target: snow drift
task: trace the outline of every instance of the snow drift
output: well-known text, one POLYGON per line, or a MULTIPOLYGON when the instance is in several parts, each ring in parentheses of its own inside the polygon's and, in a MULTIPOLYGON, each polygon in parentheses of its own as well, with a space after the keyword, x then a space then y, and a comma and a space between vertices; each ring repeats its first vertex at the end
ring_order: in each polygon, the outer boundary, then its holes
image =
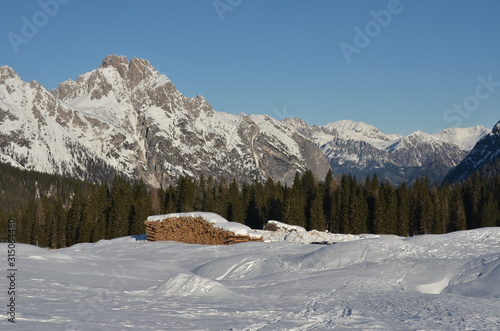
MULTIPOLYGON (((21 330, 124 330, 128 329, 139 330, 320 330, 337 329, 430 330, 456 330, 460 329, 495 330, 500 324, 498 309, 500 305, 500 228, 485 228, 442 235, 427 235, 409 238, 390 236, 366 236, 328 246, 306 244, 310 238, 300 242, 252 242, 227 246, 197 245, 172 242, 152 242, 126 237, 91 244, 85 243, 53 251, 22 244, 18 244, 20 281, 16 299, 20 303, 16 327, 21 330)), ((7 249, 6 244, 0 244, 0 249, 7 249)))

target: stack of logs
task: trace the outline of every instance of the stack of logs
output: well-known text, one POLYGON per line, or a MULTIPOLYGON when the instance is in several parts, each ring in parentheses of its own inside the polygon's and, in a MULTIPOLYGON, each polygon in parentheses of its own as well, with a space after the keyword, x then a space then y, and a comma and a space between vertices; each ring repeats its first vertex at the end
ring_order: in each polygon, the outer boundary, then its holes
POLYGON ((262 238, 253 238, 246 235, 236 235, 232 232, 217 228, 201 217, 174 217, 168 218, 161 221, 146 221, 146 234, 149 241, 174 241, 193 244, 224 245, 252 241, 262 241, 262 238))

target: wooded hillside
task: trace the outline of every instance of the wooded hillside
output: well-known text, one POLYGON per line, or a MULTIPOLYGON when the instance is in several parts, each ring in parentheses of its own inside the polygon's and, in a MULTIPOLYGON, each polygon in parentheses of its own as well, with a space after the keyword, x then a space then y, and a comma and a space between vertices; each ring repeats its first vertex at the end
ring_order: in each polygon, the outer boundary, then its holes
POLYGON ((464 182, 453 185, 433 185, 425 178, 419 179, 410 187, 405 184, 395 187, 387 182, 380 183, 376 175, 360 180, 347 174, 335 179, 331 172, 321 180, 316 180, 310 171, 296 175, 293 185, 289 187, 270 179, 265 183, 256 182, 239 186, 234 180, 230 182, 201 177, 197 180, 182 176, 178 178, 177 183, 164 189, 149 188, 143 181, 130 182, 118 176, 114 178, 112 185, 79 182, 71 179, 35 173, 27 173, 4 165, 0 174, 1 210, 1 239, 6 238, 7 218, 15 218, 17 225, 17 241, 54 248, 69 246, 79 242, 91 242, 123 236, 145 233, 144 222, 148 215, 190 211, 208 211, 217 213, 230 221, 242 223, 259 230, 267 220, 272 219, 311 229, 357 234, 361 233, 392 234, 404 236, 433 233, 441 233, 490 226, 500 226, 500 176, 485 178, 476 174, 464 182))

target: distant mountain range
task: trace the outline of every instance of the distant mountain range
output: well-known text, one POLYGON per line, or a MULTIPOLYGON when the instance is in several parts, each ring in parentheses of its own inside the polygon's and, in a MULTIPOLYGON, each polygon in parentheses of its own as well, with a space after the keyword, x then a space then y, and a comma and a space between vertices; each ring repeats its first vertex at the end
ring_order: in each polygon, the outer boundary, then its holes
POLYGON ((116 172, 131 178, 142 178, 155 187, 173 182, 180 175, 195 177, 202 175, 244 181, 263 180, 269 177, 287 183, 292 183, 296 171, 302 172, 309 168, 317 178, 323 178, 330 167, 335 174, 350 173, 360 177, 377 173, 381 179, 400 184, 426 174, 432 180, 441 181, 448 172, 462 161, 477 142, 490 133, 489 129, 479 126, 461 129, 448 129, 434 135, 418 132, 405 136, 381 133, 377 128, 360 122, 340 121, 321 126, 310 126, 298 118, 279 121, 265 115, 236 115, 215 111, 202 96, 188 98, 182 95, 167 77, 158 73, 147 60, 113 55, 106 57, 99 68, 59 85, 57 89, 49 91, 35 81, 28 83, 21 80, 14 70, 6 66, 0 67, 0 161, 22 169, 60 174, 80 179, 107 180, 116 172))
POLYGON ((334 173, 350 173, 362 178, 376 173, 381 180, 387 180, 395 184, 412 181, 421 176, 428 176, 429 180, 440 182, 450 169, 454 168, 467 154, 475 144, 479 140, 491 131, 481 126, 466 128, 455 128, 447 129, 433 135, 418 131, 406 136, 382 133, 376 127, 360 122, 355 122, 347 120, 331 123, 324 126, 309 126, 303 120, 295 118, 284 120, 296 130, 313 141, 320 148, 327 158, 334 173))

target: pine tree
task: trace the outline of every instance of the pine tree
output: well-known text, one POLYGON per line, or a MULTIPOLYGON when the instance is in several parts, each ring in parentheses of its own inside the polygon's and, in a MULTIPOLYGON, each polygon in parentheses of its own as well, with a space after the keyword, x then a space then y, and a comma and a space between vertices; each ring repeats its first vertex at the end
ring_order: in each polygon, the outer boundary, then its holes
POLYGON ((192 179, 184 176, 180 176, 177 183, 176 187, 177 207, 177 212, 190 212, 194 210, 195 190, 195 185, 192 179))
POLYGON ((386 199, 384 189, 384 185, 380 185, 379 183, 377 174, 374 175, 371 181, 367 177, 367 183, 365 183, 365 189, 367 198, 368 210, 368 231, 378 234, 388 233, 387 223, 386 219, 387 215, 387 210, 386 199))
POLYGON ((322 189, 323 193, 323 204, 324 210, 323 212, 325 217, 326 227, 328 231, 332 231, 334 227, 334 222, 335 218, 334 217, 335 214, 334 209, 336 207, 334 202, 335 198, 335 181, 331 170, 330 168, 324 180, 322 189))
POLYGON ((337 233, 341 233, 340 226, 341 223, 340 218, 340 211, 342 192, 340 185, 337 185, 334 190, 332 194, 332 206, 331 206, 329 215, 330 219, 329 228, 328 227, 329 232, 337 233))
POLYGON ((467 223, 467 229, 473 229, 479 227, 479 205, 481 197, 481 186, 479 174, 477 172, 472 176, 468 177, 464 185, 463 197, 466 215, 467 223))
POLYGON ((16 241, 36 245, 37 241, 36 234, 36 220, 35 222, 36 214, 36 202, 37 201, 33 200, 29 202, 24 210, 20 211, 16 217, 17 222, 16 241))
POLYGON ((91 235, 90 241, 95 242, 106 238, 106 226, 108 222, 110 207, 111 207, 109 187, 105 182, 96 189, 93 195, 93 199, 95 208, 95 216, 93 229, 91 235))
MULTIPOLYGON (((56 231, 55 236, 53 240, 53 243, 55 243, 55 248, 66 247, 67 233, 66 235, 67 223, 67 210, 64 208, 62 195, 58 194, 56 198, 55 203, 53 210, 53 216, 55 221, 56 231)), ((52 242, 51 246, 52 247, 52 242)))
POLYGON ((174 213, 178 211, 177 209, 176 194, 175 189, 174 187, 170 185, 165 192, 163 205, 164 205, 163 209, 165 213, 174 213))
POLYGON ((285 216, 285 222, 294 225, 298 225, 306 228, 306 195, 303 187, 301 181, 300 175, 296 173, 294 180, 293 186, 286 190, 284 198, 285 216))
POLYGON ((72 246, 78 242, 78 238, 82 213, 83 208, 84 200, 83 192, 81 186, 78 186, 75 192, 69 209, 67 214, 66 229, 66 246, 72 246))
POLYGON ((436 184, 433 186, 432 191, 433 199, 435 203, 435 207, 434 226, 431 233, 442 234, 446 233, 449 226, 450 218, 449 212, 450 210, 450 200, 451 192, 449 184, 446 181, 439 189, 436 184))
POLYGON ((326 221, 324 216, 323 201, 323 193, 321 189, 316 189, 315 195, 311 203, 309 214, 309 221, 310 219, 309 226, 310 230, 317 230, 322 231, 326 230, 326 221))
POLYGON ((351 186, 351 206, 352 206, 350 214, 350 226, 353 234, 367 233, 368 204, 364 195, 364 191, 363 187, 354 180, 351 186))
POLYGON ((35 241, 35 245, 43 247, 48 247, 49 245, 48 238, 47 240, 46 233, 47 215, 45 203, 45 199, 40 199, 36 202, 35 225, 36 237, 35 241))
POLYGON ((84 199, 84 201, 81 214, 80 225, 78 232, 77 242, 81 243, 84 242, 90 242, 95 220, 96 207, 93 202, 92 195, 93 192, 87 192, 87 196, 84 199))
POLYGON ((205 211, 216 212, 216 197, 215 199, 216 193, 216 185, 212 176, 209 176, 207 180, 206 186, 206 190, 204 196, 204 209, 205 211))
POLYGON ((194 206, 194 210, 199 211, 207 211, 206 197, 207 193, 207 188, 206 181, 203 175, 200 175, 198 182, 196 183, 195 190, 194 206))
MULTIPOLYGON (((497 175, 492 182, 492 186, 491 191, 497 202, 497 206, 500 211, 500 175, 497 175)), ((500 217, 499 217, 497 222, 497 226, 500 226, 500 217)))
POLYGON ((353 231, 350 222, 351 209, 352 195, 350 182, 351 180, 351 176, 342 175, 339 193, 339 232, 344 233, 352 233, 353 231))
POLYGON ((316 180, 313 174, 309 169, 302 175, 301 180, 303 190, 305 194, 305 198, 306 224, 306 229, 310 230, 312 229, 311 218, 311 214, 312 204, 313 200, 316 196, 317 187, 316 180))
POLYGON ((158 189, 152 189, 151 194, 151 213, 154 215, 162 214, 164 212, 163 210, 162 201, 164 201, 165 197, 165 191, 161 187, 158 189))
POLYGON ((467 221, 464 203, 463 202, 463 197, 460 186, 457 185, 453 188, 451 193, 450 210, 450 221, 448 231, 458 231, 467 229, 467 221))
POLYGON ((390 234, 396 234, 398 226, 398 201, 396 191, 392 184, 387 182, 383 185, 384 205, 384 209, 383 213, 384 221, 383 232, 390 234))
POLYGON ((398 223, 397 227, 396 234, 400 236, 408 236, 410 229, 410 199, 409 192, 407 186, 404 181, 401 186, 397 189, 398 203, 398 223))
POLYGON ((302 184, 304 192, 306 196, 306 200, 311 202, 314 199, 317 185, 316 180, 313 174, 310 170, 308 170, 301 176, 300 180, 302 184))
POLYGON ((218 185, 215 197, 215 208, 216 208, 215 212, 225 218, 227 218, 228 203, 229 197, 229 188, 225 179, 226 178, 221 178, 218 185))
POLYGON ((247 205, 245 223, 248 226, 253 229, 263 229, 263 222, 261 212, 259 208, 258 197, 258 189, 252 184, 249 191, 249 200, 247 205))
POLYGON ((59 208, 61 203, 60 202, 60 193, 58 190, 55 197, 47 202, 47 220, 45 229, 45 233, 48 243, 48 247, 53 248, 60 247, 58 241, 58 224, 61 220, 59 219, 62 218, 61 211, 59 208))
POLYGON ((280 182, 276 183, 271 179, 273 178, 268 178, 264 187, 264 194, 265 198, 263 212, 265 220, 274 220, 283 221, 284 217, 284 188, 280 182))
POLYGON ((434 215, 433 205, 430 192, 430 185, 427 177, 423 177, 425 178, 417 179, 413 187, 413 195, 412 199, 413 203, 412 210, 412 223, 411 230, 412 235, 422 234, 426 234, 431 233, 432 227, 432 219, 434 215))
POLYGON ((110 239, 129 235, 129 221, 132 205, 132 201, 130 185, 122 178, 118 176, 115 176, 111 192, 111 203, 109 216, 107 230, 107 238, 110 239))
POLYGON ((479 225, 482 227, 494 227, 498 223, 500 214, 497 204, 492 193, 488 192, 484 198, 481 204, 479 216, 479 225))
POLYGON ((133 191, 133 201, 130 218, 131 218, 129 233, 133 235, 137 235, 145 233, 145 226, 144 222, 151 213, 152 207, 152 201, 151 194, 142 179, 134 183, 132 191, 133 191))
POLYGON ((380 212, 377 208, 377 201, 379 198, 379 186, 378 177, 376 172, 371 180, 368 175, 365 181, 365 195, 368 207, 368 215, 367 222, 368 232, 372 233, 376 233, 375 222, 379 223, 377 218, 380 217, 380 212))
POLYGON ((245 223, 245 215, 243 203, 238 186, 234 178, 229 186, 228 190, 228 194, 227 201, 228 199, 227 208, 227 220, 232 222, 245 223))

